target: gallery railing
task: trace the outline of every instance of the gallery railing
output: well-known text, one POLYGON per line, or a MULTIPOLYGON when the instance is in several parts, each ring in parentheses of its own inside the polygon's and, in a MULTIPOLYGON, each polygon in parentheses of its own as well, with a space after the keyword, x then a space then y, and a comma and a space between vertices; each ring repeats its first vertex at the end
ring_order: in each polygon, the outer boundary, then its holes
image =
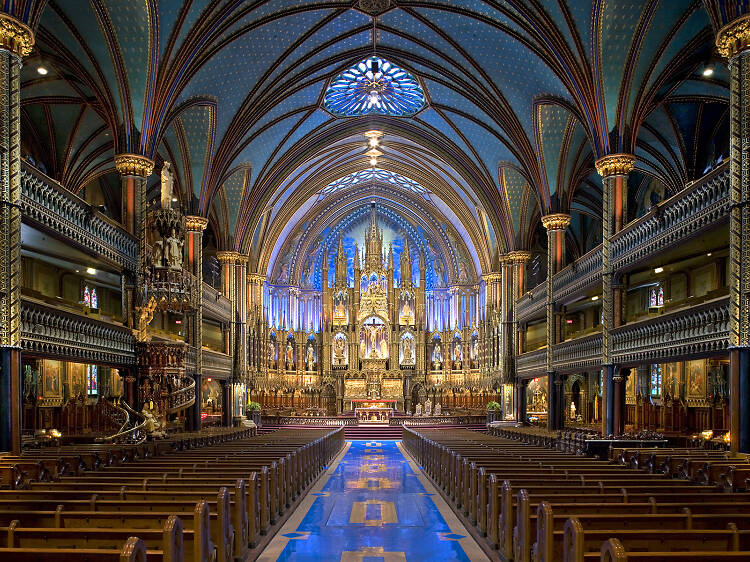
POLYGON ((516 306, 516 310, 518 322, 523 322, 530 319, 544 316, 545 312, 546 298, 547 290, 546 283, 542 283, 521 296, 517 301, 516 306))
POLYGON ((120 267, 130 270, 136 269, 138 258, 138 249, 136 241, 119 225, 94 209, 91 205, 56 182, 24 162, 21 169, 21 183, 22 191, 21 210, 25 221, 38 224, 47 230, 120 267))
POLYGON ((232 312, 231 302, 218 291, 204 281, 203 285, 202 304, 204 317, 228 323, 231 321, 231 310, 232 312))
POLYGON ((553 366, 555 371, 564 373, 585 371, 588 369, 600 369, 602 357, 602 333, 597 333, 583 337, 564 342, 554 345, 552 350, 553 358, 553 366))
POLYGON ((616 362, 623 365, 648 362, 656 363, 725 352, 729 345, 729 297, 723 297, 690 307, 625 325, 612 331, 613 355, 616 362))
POLYGON ((516 359, 516 371, 519 376, 524 377, 539 376, 545 373, 546 365, 546 348, 541 349, 519 355, 516 359))
POLYGON ((43 356, 60 357, 76 362, 118 365, 135 365, 134 337, 128 328, 93 319, 87 316, 61 310, 52 306, 24 297, 22 300, 21 315, 22 346, 25 351, 43 356))
POLYGON ((228 355, 204 348, 202 351, 202 373, 205 378, 205 376, 223 379, 231 377, 233 360, 232 356, 228 355))

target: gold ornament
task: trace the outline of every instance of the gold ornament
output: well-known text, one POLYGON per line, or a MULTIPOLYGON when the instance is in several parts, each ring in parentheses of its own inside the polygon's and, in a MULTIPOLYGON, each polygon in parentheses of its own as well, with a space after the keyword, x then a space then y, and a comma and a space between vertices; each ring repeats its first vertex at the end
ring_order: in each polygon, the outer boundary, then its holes
POLYGON ((564 230, 569 226, 571 219, 570 215, 563 213, 555 213, 547 215, 541 217, 542 225, 548 230, 564 230))
POLYGON ((633 170, 636 158, 633 154, 618 153, 620 154, 612 154, 602 157, 594 163, 597 171, 602 178, 618 175, 627 175, 633 170))
POLYGON ((722 56, 728 59, 734 56, 744 50, 750 48, 750 14, 737 19, 725 26, 721 28, 717 34, 716 45, 719 52, 722 56))
POLYGON ((150 176, 153 171, 154 163, 151 159, 145 157, 137 154, 120 154, 115 156, 115 165, 118 173, 122 175, 138 176, 143 178, 150 176))
POLYGON ((34 35, 31 29, 27 26, 6 14, 0 14, 0 48, 6 49, 11 52, 20 57, 28 56, 31 52, 34 44, 34 35))
POLYGON ((196 232, 201 232, 205 230, 208 224, 208 219, 203 217, 197 216, 191 216, 189 215, 185 217, 185 227, 187 231, 196 232))
POLYGON ((216 258, 222 263, 240 263, 248 261, 248 256, 239 253, 235 251, 221 251, 216 253, 216 258))

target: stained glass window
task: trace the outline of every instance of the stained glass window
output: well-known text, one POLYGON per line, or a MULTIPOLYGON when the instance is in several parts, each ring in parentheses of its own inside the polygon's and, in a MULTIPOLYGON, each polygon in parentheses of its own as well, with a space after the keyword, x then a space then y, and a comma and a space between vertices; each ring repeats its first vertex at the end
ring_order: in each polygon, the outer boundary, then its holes
POLYGON ((320 192, 320 199, 339 190, 343 189, 368 181, 379 181, 388 184, 423 195, 428 198, 426 189, 419 183, 411 179, 396 173, 377 168, 369 168, 348 175, 338 179, 325 186, 320 192))
POLYGON ((91 305, 91 297, 90 293, 89 288, 88 286, 85 286, 83 292, 83 304, 88 307, 92 306, 91 305))
POLYGON ((326 91, 324 98, 324 107, 336 116, 351 117, 373 114, 397 116, 411 116, 417 113, 426 105, 424 92, 415 77, 405 70, 386 60, 375 55, 354 65, 334 78, 326 91))
POLYGON ((650 293, 649 303, 649 307, 658 307, 664 305, 664 293, 663 289, 660 285, 655 287, 651 288, 650 293))
POLYGON ((651 380, 650 391, 652 396, 661 396, 662 390, 662 368, 660 364, 651 364, 651 380))
POLYGON ((98 308, 98 299, 97 292, 95 288, 92 288, 91 290, 90 303, 90 307, 96 309, 98 308))
POLYGON ((87 365, 87 387, 89 395, 97 395, 98 391, 98 367, 95 365, 87 365))

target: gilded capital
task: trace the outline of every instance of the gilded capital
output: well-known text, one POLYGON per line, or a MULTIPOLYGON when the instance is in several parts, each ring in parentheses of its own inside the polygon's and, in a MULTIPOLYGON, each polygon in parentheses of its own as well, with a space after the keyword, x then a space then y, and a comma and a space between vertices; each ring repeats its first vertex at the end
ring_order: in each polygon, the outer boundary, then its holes
POLYGON ((0 14, 0 48, 5 49, 20 57, 28 56, 31 52, 34 44, 34 35, 31 29, 24 24, 6 14, 0 14))
POLYGON ((595 166, 597 171, 602 178, 619 175, 628 175, 634 168, 636 157, 631 154, 620 153, 604 156, 595 162, 595 166))
POLYGON ((729 59, 743 51, 750 48, 750 14, 736 19, 719 30, 716 40, 716 45, 719 52, 723 57, 729 59))
POLYGON ((150 159, 138 154, 120 154, 115 156, 115 165, 118 173, 122 175, 126 175, 144 177, 150 176, 153 171, 154 166, 154 162, 150 159))
POLYGON ((517 251, 512 251, 506 254, 507 259, 513 263, 524 263, 528 262, 531 258, 531 252, 527 251, 519 250, 515 250, 517 251))
POLYGON ((550 214, 541 217, 542 225, 548 230, 565 230, 569 226, 571 219, 570 215, 563 213, 556 213, 550 214))
POLYGON ((262 274, 255 273, 251 273, 248 275, 248 279, 250 282, 254 282, 260 284, 264 283, 266 280, 266 276, 262 274))
POLYGON ((187 231, 197 232, 201 232, 205 230, 208 224, 208 219, 204 217, 189 215, 185 217, 185 226, 187 231))
POLYGON ((216 253, 216 257, 222 264, 227 263, 231 264, 235 263, 238 259, 240 255, 238 252, 232 251, 220 251, 216 253))

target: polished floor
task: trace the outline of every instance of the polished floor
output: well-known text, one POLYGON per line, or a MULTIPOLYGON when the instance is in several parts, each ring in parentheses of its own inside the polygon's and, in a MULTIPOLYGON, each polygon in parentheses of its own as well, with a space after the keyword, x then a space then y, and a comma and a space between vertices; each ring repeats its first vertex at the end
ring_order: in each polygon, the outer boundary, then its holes
POLYGON ((310 492, 261 555, 259 560, 307 561, 318 560, 351 562, 445 560, 488 560, 484 554, 453 513, 397 441, 353 441, 348 443, 345 453, 337 458, 324 476, 310 492))

